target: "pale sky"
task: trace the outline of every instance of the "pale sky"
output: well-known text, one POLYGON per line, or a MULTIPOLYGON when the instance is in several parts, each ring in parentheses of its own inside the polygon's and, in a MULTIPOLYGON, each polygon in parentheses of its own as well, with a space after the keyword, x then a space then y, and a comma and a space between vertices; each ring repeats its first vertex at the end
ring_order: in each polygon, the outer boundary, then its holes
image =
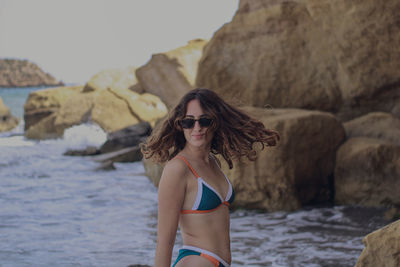
POLYGON ((154 53, 164 52, 185 45, 190 40, 198 38, 210 39, 216 30, 231 20, 238 6, 239 0, 0 0, 0 58, 10 58, 27 59, 37 64, 45 71, 66 83, 84 83, 93 75, 102 69, 117 68, 132 66, 138 67, 146 63, 154 53))

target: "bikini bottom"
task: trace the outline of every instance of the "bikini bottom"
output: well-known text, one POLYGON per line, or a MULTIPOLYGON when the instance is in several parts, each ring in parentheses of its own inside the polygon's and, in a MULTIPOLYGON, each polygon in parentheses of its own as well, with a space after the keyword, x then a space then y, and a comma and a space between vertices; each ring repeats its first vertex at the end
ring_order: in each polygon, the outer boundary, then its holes
POLYGON ((179 251, 178 257, 172 267, 176 267, 174 266, 183 258, 187 256, 193 255, 197 255, 205 258, 212 262, 215 266, 216 267, 230 267, 230 265, 217 255, 209 251, 199 248, 192 246, 183 246, 179 251))

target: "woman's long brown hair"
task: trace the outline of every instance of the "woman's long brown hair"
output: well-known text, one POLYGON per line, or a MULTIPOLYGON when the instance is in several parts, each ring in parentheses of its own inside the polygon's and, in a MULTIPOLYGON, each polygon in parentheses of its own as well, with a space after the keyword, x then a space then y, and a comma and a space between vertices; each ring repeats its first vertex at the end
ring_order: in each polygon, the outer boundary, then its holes
POLYGON ((275 146, 280 137, 277 131, 266 129, 263 123, 257 120, 252 118, 243 112, 227 103, 214 92, 208 89, 194 89, 189 92, 183 97, 179 103, 169 114, 168 118, 157 127, 141 148, 143 154, 146 159, 151 158, 159 162, 164 162, 174 157, 184 148, 186 141, 179 121, 185 117, 187 105, 191 100, 197 99, 205 113, 213 119, 210 129, 214 134, 211 145, 211 152, 214 154, 221 154, 228 164, 230 169, 233 167, 232 159, 238 159, 242 157, 246 157, 253 162, 256 158, 256 152, 253 146, 256 143, 260 143, 263 150, 265 146, 275 146))

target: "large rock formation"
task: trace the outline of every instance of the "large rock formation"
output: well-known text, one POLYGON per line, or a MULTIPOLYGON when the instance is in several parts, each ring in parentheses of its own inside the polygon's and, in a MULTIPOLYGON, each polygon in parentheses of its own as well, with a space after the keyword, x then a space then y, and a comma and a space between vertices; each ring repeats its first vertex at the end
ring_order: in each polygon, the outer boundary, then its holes
POLYGON ((146 121, 154 126, 155 122, 167 114, 166 106, 162 103, 158 97, 148 94, 139 94, 129 89, 113 88, 84 91, 82 86, 76 86, 74 87, 61 87, 36 91, 30 94, 26 103, 24 116, 25 120, 25 137, 33 139, 44 139, 61 137, 66 128, 86 122, 91 121, 97 123, 101 128, 107 132, 113 132, 138 123, 139 122, 146 121))
POLYGON ((181 47, 165 53, 155 54, 147 64, 137 69, 136 74, 142 88, 147 92, 159 96, 164 103, 170 108, 176 105, 179 100, 185 93, 191 89, 193 89, 198 66, 198 62, 202 54, 202 50, 206 43, 206 41, 198 39, 189 42, 188 45, 181 47))
POLYGON ((396 267, 400 266, 400 219, 366 236, 363 240, 365 247, 360 256, 355 266, 358 267, 374 267, 378 266, 387 267, 396 267))
MULTIPOLYGON (((248 107, 244 109, 254 117, 259 119, 269 128, 278 130, 282 136, 278 147, 267 148, 259 154, 256 162, 235 162, 231 171, 222 159, 223 170, 230 179, 236 191, 235 206, 250 208, 264 209, 269 211, 284 210, 295 210, 306 204, 330 201, 333 197, 333 184, 332 177, 336 150, 345 137, 344 129, 339 121, 329 113, 294 109, 278 109, 274 110, 248 107)), ((144 165, 148 176, 157 184, 162 167, 146 160, 144 165)))
POLYGON ((96 74, 88 81, 83 90, 85 92, 97 90, 103 90, 108 88, 115 89, 125 89, 129 88, 138 93, 144 93, 137 81, 135 73, 136 69, 135 67, 126 67, 128 68, 112 69, 103 70, 96 74))
POLYGON ((340 0, 333 2, 328 0, 282 1, 256 0, 241 0, 239 8, 232 21, 219 29, 207 45, 200 61, 196 82, 197 86, 211 88, 226 98, 238 98, 246 105, 262 107, 266 105, 277 107, 295 107, 336 112, 342 120, 349 120, 373 110, 391 112, 400 117, 400 25, 397 20, 400 9, 400 2, 396 0, 380 1, 340 0))
POLYGON ((9 131, 16 127, 18 124, 18 119, 12 115, 9 109, 3 102, 2 98, 0 96, 0 132, 4 132, 9 131))
POLYGON ((42 70, 35 64, 26 60, 6 59, 0 59, 0 87, 16 87, 39 86, 52 86, 63 85, 62 82, 58 81, 52 76, 42 70))
POLYGON ((344 125, 349 140, 341 146, 337 152, 335 172, 335 181, 336 203, 341 204, 358 204, 366 206, 373 206, 400 207, 400 196, 398 193, 400 189, 400 153, 400 119, 397 118, 390 114, 381 112, 374 112, 347 122, 344 125))

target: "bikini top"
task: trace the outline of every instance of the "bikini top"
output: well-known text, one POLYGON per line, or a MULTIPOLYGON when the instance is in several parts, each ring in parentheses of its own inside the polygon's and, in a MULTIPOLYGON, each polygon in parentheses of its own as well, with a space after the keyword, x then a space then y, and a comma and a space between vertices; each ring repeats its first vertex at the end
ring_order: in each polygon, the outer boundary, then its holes
POLYGON ((233 201, 235 196, 234 193, 233 188, 228 178, 224 175, 227 181, 229 187, 227 195, 225 199, 210 185, 203 180, 197 173, 187 160, 182 156, 178 155, 176 157, 184 161, 194 175, 197 179, 198 184, 197 189, 197 193, 195 202, 191 210, 181 210, 181 214, 205 213, 214 211, 222 205, 230 206, 233 201))

